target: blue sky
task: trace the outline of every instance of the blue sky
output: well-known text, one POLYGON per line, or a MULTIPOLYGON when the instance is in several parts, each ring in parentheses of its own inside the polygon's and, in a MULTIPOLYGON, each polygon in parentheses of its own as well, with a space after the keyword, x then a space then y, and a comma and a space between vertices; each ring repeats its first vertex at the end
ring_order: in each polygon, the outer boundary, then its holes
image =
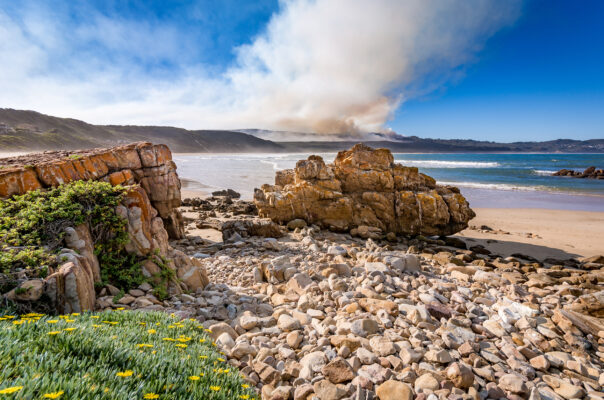
POLYGON ((572 1, 554 0, 471 0, 449 1, 431 0, 296 0, 123 1, 53 2, 0 0, 0 60, 0 89, 0 107, 30 109, 54 115, 77 118, 94 123, 153 124, 202 129, 256 128, 308 132, 361 132, 391 129, 400 134, 439 138, 468 138, 499 141, 604 138, 604 27, 604 2, 593 0, 572 1))
POLYGON ((522 14, 515 24, 499 32, 487 42, 476 63, 467 67, 464 78, 430 95, 406 103, 397 111, 396 119, 389 124, 397 131, 429 137, 469 137, 490 140, 510 140, 571 138, 582 139, 604 137, 604 2, 596 0, 579 1, 536 0, 525 3, 522 14))

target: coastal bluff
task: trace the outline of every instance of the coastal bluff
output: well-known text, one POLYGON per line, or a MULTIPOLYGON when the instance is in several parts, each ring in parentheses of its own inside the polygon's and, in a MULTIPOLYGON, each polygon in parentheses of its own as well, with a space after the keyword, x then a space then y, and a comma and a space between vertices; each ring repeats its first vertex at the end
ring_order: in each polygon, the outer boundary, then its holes
POLYGON ((255 191, 254 200, 260 216, 271 218, 274 222, 285 223, 298 219, 335 231, 349 231, 354 235, 369 238, 375 238, 385 234, 424 235, 450 235, 465 229, 475 214, 457 187, 437 185, 434 179, 420 172, 414 167, 407 167, 395 162, 389 149, 375 149, 359 143, 349 150, 339 152, 332 164, 326 164, 320 156, 312 155, 306 160, 298 161, 295 168, 276 172, 275 185, 266 184, 255 191))
MULTIPOLYGON (((116 147, 68 152, 64 151, 52 151, 0 159, 0 200, 38 190, 46 190, 79 181, 96 181, 109 183, 110 187, 120 185, 125 187, 125 192, 114 212, 125 221, 128 239, 124 246, 126 252, 139 261, 141 273, 153 284, 162 286, 167 293, 177 293, 204 287, 208 282, 205 270, 198 261, 169 246, 169 239, 182 239, 184 235, 183 219, 178 209, 181 204, 180 183, 170 149, 165 145, 155 145, 146 141, 116 147), (162 280, 160 276, 171 277, 162 280)), ((44 299, 50 307, 64 313, 91 310, 99 307, 96 294, 102 275, 101 255, 97 253, 95 235, 105 227, 82 225, 65 227, 57 235, 60 246, 56 253, 57 265, 51 265, 47 276, 41 276, 34 271, 19 268, 5 275, 18 284, 9 292, 0 294, 13 301, 35 302, 44 299)), ((8 252, 15 250, 0 237, 1 251, 8 252)))

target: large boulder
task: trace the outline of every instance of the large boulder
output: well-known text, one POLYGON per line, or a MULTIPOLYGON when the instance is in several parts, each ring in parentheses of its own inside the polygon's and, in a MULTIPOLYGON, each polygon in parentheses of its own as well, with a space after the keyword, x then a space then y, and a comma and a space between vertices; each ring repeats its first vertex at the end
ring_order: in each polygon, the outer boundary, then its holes
POLYGON ((23 194, 31 190, 50 187, 79 180, 100 180, 116 185, 140 184, 152 206, 161 218, 170 237, 176 239, 184 238, 184 229, 183 220, 177 208, 181 204, 180 183, 170 150, 166 145, 156 145, 146 142, 139 142, 111 148, 85 150, 72 152, 62 151, 54 151, 9 158, 0 160, 0 198, 23 194))
POLYGON ((339 152, 333 164, 325 164, 322 158, 314 155, 305 160, 298 161, 295 169, 277 172, 275 185, 264 185, 254 193, 254 199, 260 216, 269 218, 278 223, 285 223, 298 219, 336 231, 348 231, 359 235, 368 230, 376 235, 389 233, 415 235, 449 235, 465 229, 475 214, 462 194, 455 187, 436 185, 434 179, 418 172, 417 168, 396 164, 390 151, 386 149, 373 149, 362 144, 357 144, 349 150, 339 152))

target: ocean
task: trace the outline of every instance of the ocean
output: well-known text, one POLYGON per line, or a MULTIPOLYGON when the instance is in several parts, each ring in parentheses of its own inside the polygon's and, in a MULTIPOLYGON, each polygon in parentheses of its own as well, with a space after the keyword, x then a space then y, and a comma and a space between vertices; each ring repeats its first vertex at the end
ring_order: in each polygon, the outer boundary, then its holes
MULTIPOLYGON (((407 166, 416 166, 422 172, 435 178, 438 183, 458 186, 473 207, 510 208, 541 208, 592 211, 604 211, 604 180, 582 179, 550 176, 554 172, 563 168, 581 170, 591 166, 604 169, 604 154, 478 154, 474 153, 456 154, 417 154, 395 153, 395 161, 407 166)), ((244 199, 251 199, 255 188, 265 183, 273 184, 275 171, 294 167, 298 160, 306 158, 310 153, 289 153, 285 154, 175 154, 174 159, 178 167, 179 177, 186 179, 187 189, 208 191, 229 188, 239 191, 244 199)), ((326 162, 332 162, 337 153, 319 153, 326 162)))

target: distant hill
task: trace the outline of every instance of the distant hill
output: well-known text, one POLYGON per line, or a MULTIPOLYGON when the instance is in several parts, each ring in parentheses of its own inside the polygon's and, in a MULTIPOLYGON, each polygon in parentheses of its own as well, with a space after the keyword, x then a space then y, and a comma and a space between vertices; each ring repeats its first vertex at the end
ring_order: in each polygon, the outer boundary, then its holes
MULTIPOLYGON (((271 136, 271 131, 263 131, 251 129, 240 131, 214 130, 189 130, 173 127, 145 126, 94 125, 74 119, 49 116, 37 112, 0 108, 0 152, 19 152, 63 149, 67 150, 109 146, 143 140, 167 144, 173 152, 182 153, 204 152, 225 153, 248 152, 334 152, 348 148, 361 140, 347 139, 342 135, 334 135, 334 140, 322 141, 272 141, 253 136, 257 134, 265 137, 298 137, 290 132, 277 132, 271 136)), ((480 152, 604 153, 604 139, 596 139, 583 141, 568 139, 540 142, 526 142, 500 143, 484 141, 455 139, 451 140, 433 139, 395 135, 387 136, 377 133, 370 135, 372 140, 363 142, 369 146, 388 148, 394 152, 436 152, 447 153, 480 152)), ((312 138, 312 134, 304 134, 303 138, 312 138)))
POLYGON ((143 126, 94 125, 74 119, 53 117, 36 112, 0 108, 0 152, 9 152, 49 150, 67 150, 110 146, 142 140, 166 144, 175 152, 278 152, 284 150, 279 144, 237 131, 198 130, 194 131, 171 127, 143 126))
MULTIPOLYGON (((415 137, 405 137, 404 139, 392 140, 375 140, 362 142, 372 147, 382 147, 390 149, 392 152, 411 153, 506 153, 604 153, 604 139, 595 139, 583 141, 567 139, 539 142, 524 142, 502 143, 482 141, 455 139, 448 140, 438 139, 426 139, 415 137)), ((288 152, 331 152, 349 148, 359 141, 318 141, 314 142, 277 142, 288 152)))

